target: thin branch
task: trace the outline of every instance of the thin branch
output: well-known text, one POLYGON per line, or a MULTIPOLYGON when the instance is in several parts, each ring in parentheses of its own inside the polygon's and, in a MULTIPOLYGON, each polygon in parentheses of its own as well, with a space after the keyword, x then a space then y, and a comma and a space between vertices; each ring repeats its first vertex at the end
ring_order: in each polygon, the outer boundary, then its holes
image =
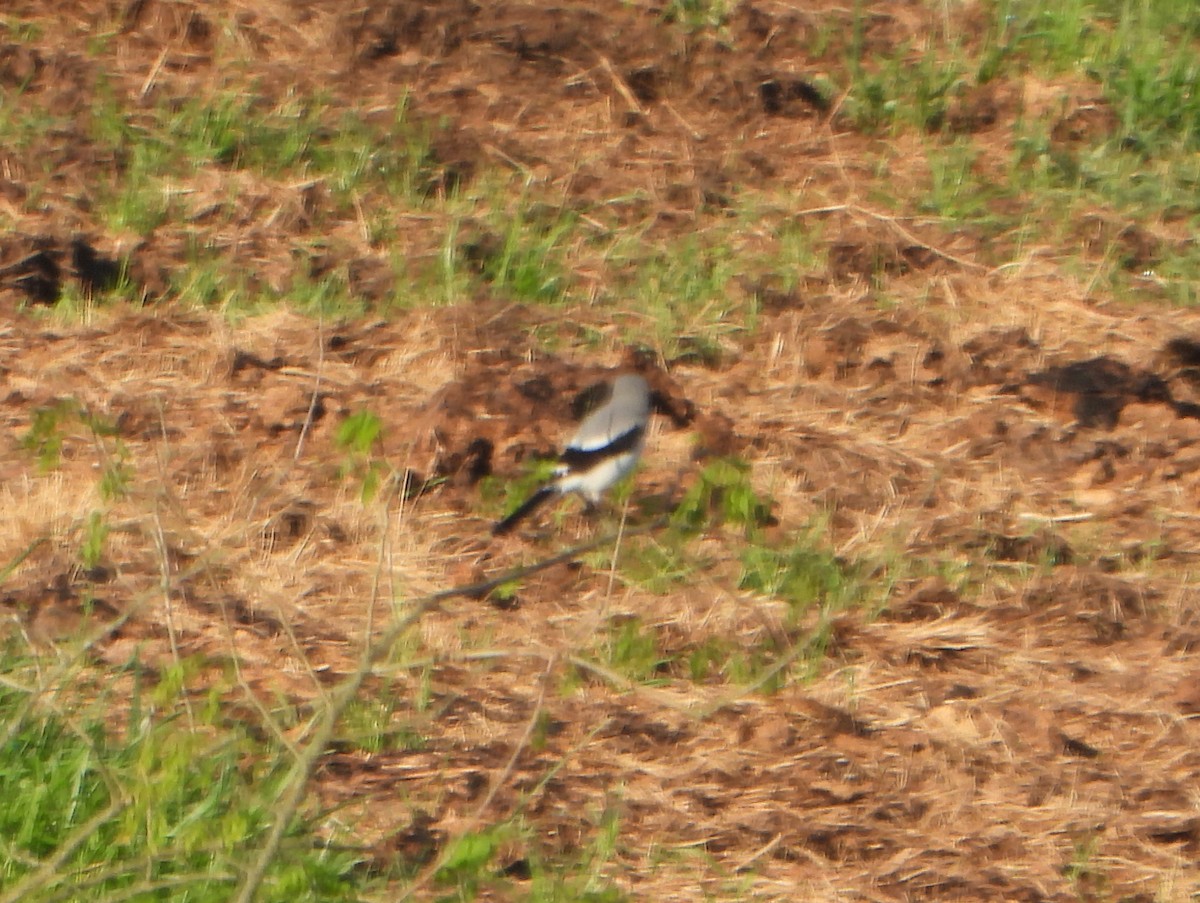
POLYGON ((323 329, 324 317, 323 312, 318 312, 318 356, 313 388, 308 409, 298 437, 293 456, 293 464, 299 461, 305 441, 314 421, 316 408, 319 401, 321 384, 323 377, 324 351, 324 336, 323 329))
POLYGON ((32 542, 15 558, 0 571, 0 585, 37 549, 41 546, 49 542, 49 535, 43 535, 32 542))
MULTIPOLYGON (((375 664, 384 658, 401 635, 444 601, 456 597, 482 598, 499 586, 576 558, 586 552, 615 540, 616 536, 610 534, 577 546, 533 564, 511 570, 497 577, 432 593, 412 601, 406 614, 396 619, 378 641, 365 647, 361 664, 335 688, 310 741, 295 764, 286 782, 286 789, 274 810, 273 824, 267 838, 232 899, 234 903, 251 903, 263 881, 267 871, 282 842, 285 831, 298 810, 318 762, 331 741, 338 722, 355 697, 375 664)), ((646 532, 667 523, 665 515, 625 534, 630 535, 646 532)))
MULTIPOLYGON (((460 829, 459 836, 463 836, 479 824, 484 814, 491 805, 498 791, 509 779, 521 753, 528 745, 544 707, 547 688, 557 660, 556 655, 548 659, 540 684, 539 694, 523 732, 501 772, 491 781, 488 792, 460 829)), ((452 851, 452 844, 446 844, 443 848, 442 855, 429 864, 406 888, 397 903, 408 899, 427 884, 442 866, 446 858, 452 851)))
POLYGON ((971 260, 954 255, 922 240, 900 225, 897 217, 875 211, 857 204, 850 203, 809 208, 792 213, 794 218, 816 215, 822 215, 841 212, 861 215, 886 224, 901 237, 915 246, 928 251, 939 257, 962 267, 982 272, 988 272, 988 267, 971 260))

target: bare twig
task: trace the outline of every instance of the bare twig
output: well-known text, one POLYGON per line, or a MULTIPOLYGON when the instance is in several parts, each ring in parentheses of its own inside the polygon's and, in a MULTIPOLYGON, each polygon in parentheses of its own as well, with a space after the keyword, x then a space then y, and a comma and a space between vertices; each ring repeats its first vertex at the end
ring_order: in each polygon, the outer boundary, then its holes
MULTIPOLYGON (((176 623, 175 622, 172 589, 170 556, 159 512, 155 510, 153 514, 153 536, 159 558, 160 576, 159 586, 163 599, 166 624, 173 662, 178 666, 181 661, 176 623)), ((194 713, 189 699, 185 693, 183 698, 190 728, 194 731, 195 727, 194 713)))
MULTIPOLYGON (((548 660, 540 682, 539 694, 528 719, 521 737, 515 745, 503 769, 492 779, 487 793, 460 829, 460 836, 474 829, 482 820, 484 814, 490 807, 498 791, 509 779, 523 750, 527 748, 544 707, 546 691, 557 660, 557 656, 551 656, 548 660)), ((445 844, 442 855, 429 864, 405 889, 397 902, 406 900, 428 883, 442 866, 446 856, 452 851, 452 845, 445 844)))
POLYGON ((139 98, 144 100, 147 95, 152 88, 159 74, 172 47, 167 44, 163 49, 157 58, 142 85, 139 92, 139 98))
POLYGON ((623 78, 615 69, 609 59, 602 54, 597 54, 600 64, 614 87, 626 102, 632 112, 644 117, 645 112, 633 92, 623 78))
MULTIPOLYGON (((360 664, 332 693, 309 743, 293 766, 285 785, 285 791, 274 809, 272 828, 232 899, 236 903, 249 903, 253 900, 282 841, 283 836, 299 807, 316 766, 331 741, 337 724, 377 662, 384 658, 401 635, 444 601, 456 597, 482 598, 499 586, 575 558, 585 552, 615 540, 614 535, 606 535, 525 567, 513 569, 497 577, 432 593, 412 601, 406 613, 396 619, 376 643, 366 645, 360 664)), ((626 534, 647 532, 664 524, 667 518, 661 517, 626 534)))
POLYGON ((980 272, 986 272, 989 268, 974 261, 959 257, 921 240, 912 233, 900 225, 896 217, 875 211, 857 204, 851 203, 810 208, 793 213, 794 218, 812 215, 821 215, 842 212, 864 216, 886 224, 899 236, 913 245, 960 266, 980 272))
POLYGON ((36 539, 30 544, 0 571, 0 585, 37 549, 41 546, 49 542, 49 536, 43 535, 36 539))
POLYGON ((314 420, 316 408, 319 400, 323 371, 324 358, 323 313, 319 313, 317 318, 318 340, 318 350, 317 367, 310 402, 303 425, 299 434, 293 456, 293 463, 298 462, 307 436, 314 420))

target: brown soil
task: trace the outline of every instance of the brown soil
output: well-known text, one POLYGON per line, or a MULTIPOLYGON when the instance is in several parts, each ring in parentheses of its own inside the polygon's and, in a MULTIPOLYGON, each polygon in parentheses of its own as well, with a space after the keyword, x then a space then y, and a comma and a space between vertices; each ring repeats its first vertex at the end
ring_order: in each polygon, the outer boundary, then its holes
MULTIPOLYGON (((688 584, 657 594, 611 576, 599 560, 531 577, 507 606, 455 599, 420 622, 418 658, 439 657, 427 674, 407 669, 368 688, 399 699, 395 720, 427 739, 417 750, 331 752, 314 787, 383 867, 393 855, 428 859, 448 837, 522 809, 545 853, 572 855, 615 813, 621 835, 603 874, 636 899, 1186 900, 1199 888, 1197 816, 1200 602, 1193 585, 1200 486, 1199 318, 1155 305, 1110 307, 1038 252, 1000 269, 1014 250, 923 221, 898 224, 866 206, 860 188, 882 139, 831 128, 829 100, 812 86, 827 64, 807 50, 822 17, 849 17, 848 4, 740 4, 720 41, 664 24, 654 4, 417 2, 361 3, 35 2, 5 13, 42 25, 38 40, 0 47, 0 80, 61 117, 61 129, 37 147, 0 151, 0 200, 18 227, 0 239, 0 301, 10 313, 0 363, 2 562, 45 537, 3 587, 0 599, 35 644, 55 643, 88 623, 127 617, 95 650, 100 664, 139 660, 152 671, 186 655, 208 663, 199 678, 226 682, 235 658, 243 694, 305 703, 354 666, 366 630, 380 630, 397 600, 488 576, 599 529, 581 516, 492 541, 480 477, 517 475, 523 458, 553 449, 570 426, 570 400, 623 360, 621 347, 551 356, 533 338, 606 323, 603 310, 559 315, 482 296, 445 308, 335 325, 280 312, 238 322, 172 308, 165 286, 195 235, 265 282, 287 284, 301 250, 352 271, 367 302, 397 290, 385 255, 352 219, 314 218, 322 191, 205 168, 187 188, 192 218, 143 238, 101 233, 89 214, 88 193, 120 163, 91 153, 85 125, 100 89, 135 98, 183 97, 229 83, 231 58, 268 102, 320 89, 350 110, 392 110, 401 91, 436 130, 437 193, 498 166, 517 170, 580 207, 608 200, 605 225, 655 235, 700 232, 724 216, 730 191, 756 190, 798 210, 822 208, 829 264, 792 293, 751 285, 763 302, 756 328, 707 366, 682 360, 654 375, 661 411, 629 513, 635 527, 678 500, 709 453, 735 452, 753 464, 753 484, 773 500, 778 541, 825 517, 825 541, 843 560, 880 562, 879 581, 901 575, 884 611, 839 614, 819 673, 764 695, 670 669, 652 689, 581 671, 566 691, 567 657, 592 648, 609 624, 639 616, 672 656, 717 639, 752 650, 801 643, 817 615, 793 624, 783 604, 737 589, 734 537, 718 528, 699 542, 688 584), (406 501, 363 504, 334 436, 345 415, 367 408, 387 425, 379 454, 415 481, 406 501), (153 306, 67 325, 23 312, 77 278, 86 292, 104 288, 125 256, 153 306), (43 474, 22 442, 37 411, 69 397, 117 426, 101 443, 70 420, 57 467, 43 474), (112 529, 104 562, 87 572, 77 563, 84 523, 102 508, 112 529), (120 443, 134 478, 127 497, 105 503, 97 474, 120 443), (944 565, 945 578, 909 576, 904 559, 944 565), (218 217, 223 177, 247 183, 218 217)), ((1001 83, 958 100, 949 122, 1001 158, 1007 125, 1019 110, 1058 109, 1065 141, 1112 127, 1083 89, 1001 83)), ((942 26, 942 7, 872 3, 866 39, 891 48, 942 26)), ((1098 219, 1081 225, 1083 258, 1099 262, 1115 240, 1144 267, 1163 236, 1098 219)), ((920 181, 919 150, 897 141, 895 179, 920 181)), ((434 252, 418 223, 397 237, 415 259, 434 252)), ((498 865, 519 864, 528 851, 512 848, 498 865)), ((252 707, 231 705, 230 717, 257 719, 252 707)))

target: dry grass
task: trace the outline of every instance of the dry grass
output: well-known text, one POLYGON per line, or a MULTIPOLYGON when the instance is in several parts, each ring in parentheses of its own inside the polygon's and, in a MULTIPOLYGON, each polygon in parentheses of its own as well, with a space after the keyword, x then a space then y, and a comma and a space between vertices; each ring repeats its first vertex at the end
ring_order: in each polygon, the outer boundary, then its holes
MULTIPOLYGON (((763 58, 784 72, 819 13, 779 4, 767 49, 747 4, 729 24, 738 53, 663 26, 649 8, 506 4, 469 14, 465 5, 131 4, 126 24, 109 4, 56 3, 65 25, 52 29, 40 4, 5 13, 44 25, 33 98, 83 131, 102 67, 111 90, 145 105, 255 85, 267 105, 326 91, 332 107, 382 117, 406 88, 414 121, 430 125, 438 186, 419 203, 374 189, 343 206, 328 176, 270 175, 207 165, 175 177, 176 212, 151 235, 116 234, 78 203, 114 164, 112 153, 49 131, 30 152, 0 152, 4 179, 44 193, 38 205, 4 195, 6 266, 46 242, 58 252, 81 230, 107 255, 130 255, 132 276, 161 309, 88 307, 85 322, 27 311, 17 285, 5 281, 0 458, 0 565, 39 543, 2 586, 9 628, 51 653, 89 626, 127 619, 91 648, 96 673, 138 658, 152 673, 182 660, 198 663, 193 691, 218 686, 232 713, 314 753, 313 737, 278 713, 285 703, 306 714, 354 684, 368 636, 379 638, 423 596, 499 574, 606 529, 570 510, 515 538, 490 538, 496 504, 469 475, 473 442, 487 440, 493 472, 507 480, 568 429, 570 397, 624 359, 626 339, 649 335, 652 316, 626 293, 615 236, 674 254, 678 241, 725 242, 753 262, 777 251, 784 224, 811 227, 825 262, 786 290, 752 272, 731 281, 714 364, 672 360, 658 385, 690 423, 660 417, 628 510, 628 528, 643 528, 698 480, 697 446, 741 455, 778 521, 760 540, 782 551, 809 543, 856 575, 857 603, 839 611, 802 610, 739 587, 745 536, 727 524, 686 540, 684 576, 653 593, 610 551, 522 579, 512 608, 448 597, 412 624, 357 698, 389 703, 388 727, 420 738, 369 752, 352 737, 302 764, 297 805, 338 807, 327 833, 367 846, 370 863, 386 867, 428 831, 436 847, 481 825, 523 822, 495 863, 581 855, 615 818, 616 846, 595 868, 634 899, 1185 900, 1196 894, 1197 695, 1195 557, 1200 465, 1192 367, 1166 344, 1200 328, 1193 312, 1104 300, 1095 279, 1109 249, 1099 242, 1072 274, 1061 246, 1002 247, 934 218, 896 217, 869 199, 882 143, 805 107, 768 117, 755 105, 763 58), (168 299, 194 240, 252 283, 286 294, 313 268, 346 274, 355 300, 385 306, 443 252, 450 223, 472 240, 502 233, 503 205, 558 198, 587 226, 565 247, 574 292, 558 310, 499 301, 476 279, 452 307, 421 303, 383 319, 308 316, 280 309, 251 316, 182 310, 168 299), (386 426, 374 460, 440 482, 410 500, 388 491, 363 501, 361 472, 336 436, 347 415, 366 409, 386 426), (62 420, 60 459, 43 472, 23 442, 38 411, 67 398, 117 428, 97 436, 77 414, 62 420), (634 618, 668 664, 649 683, 631 679, 606 655, 614 635, 634 618), (93 511, 111 528, 99 569, 89 573, 79 552, 93 511), (455 199, 445 180, 495 179, 497 195, 455 199), (717 644, 721 667, 693 680, 685 661, 706 644, 717 644), (102 469, 118 459, 132 477, 124 494, 100 493, 102 469), (719 201, 734 190, 761 193, 762 222, 719 201), (541 375, 559 400, 536 404, 517 387, 541 375), (1087 391, 1055 374, 1072 364, 1094 375, 1087 391), (729 677, 737 654, 762 660, 745 681, 729 677), (514 200, 500 172, 512 172, 530 191, 514 200), (387 220, 387 240, 371 238, 374 216, 387 220), (103 32, 107 43, 90 55, 86 36, 103 32), (370 55, 390 35, 397 51, 370 55), (827 635, 823 656, 805 644, 827 635)), ((885 151, 896 196, 926 183, 925 136, 900 135, 885 151)), ((922 33, 928 11, 879 3, 878 39, 893 46, 922 33)), ((1029 81, 1029 111, 1085 107, 1078 85, 1039 86, 1029 81)), ((622 555, 638 557, 670 542, 662 532, 623 537, 622 555)), ((1001 126, 978 137, 1002 165, 1001 126)), ((1000 90, 1001 116, 1019 105, 1000 90)))
MULTIPOLYGON (((406 825, 415 806, 432 812, 451 835, 478 806, 473 775, 499 779, 484 820, 519 810, 568 849, 612 806, 620 814, 619 884, 680 899, 742 880, 767 897, 781 880, 822 893, 924 893, 994 897, 1065 892, 1076 847, 1093 844, 1091 866, 1110 886, 1174 898, 1189 881, 1192 672, 1187 651, 1194 606, 1188 539, 1195 521, 1180 509, 1195 477, 1177 472, 1197 431, 1143 403, 1112 432, 1081 431, 988 386, 939 386, 857 370, 791 381, 749 359, 718 374, 680 368, 672 376, 705 415, 725 414, 762 490, 775 496, 782 540, 821 510, 830 512, 827 542, 852 558, 878 558, 882 544, 911 559, 880 621, 853 610, 835 617, 830 655, 814 680, 765 696, 738 694, 736 685, 678 680, 650 691, 594 671, 569 693, 540 691, 547 668, 557 677, 609 618, 638 614, 670 652, 716 636, 750 649, 782 631, 786 606, 736 590, 725 538, 679 588, 658 596, 598 573, 553 570, 523 585, 518 609, 503 612, 471 600, 448 601, 421 621, 418 660, 433 658, 432 707, 394 715, 425 737, 424 749, 338 756, 337 770, 317 770, 315 789, 361 837, 382 839, 406 825), (1074 474, 1094 468, 1096 443, 1125 448, 1083 505, 1074 474), (969 594, 918 573, 941 563, 972 568, 969 594), (536 752, 521 741, 536 710, 556 726, 536 752), (1072 564, 1043 559, 1055 542, 1072 546, 1072 564), (981 425, 1003 420, 1019 425, 999 437, 981 425), (1103 560, 1126 553, 1111 575, 1103 560)), ((307 320, 282 314, 248 322, 244 347, 285 356, 285 369, 230 373, 231 338, 212 316, 122 316, 58 338, 51 358, 32 341, 10 345, 9 385, 26 387, 9 413, 8 550, 49 535, 9 581, 8 603, 49 639, 76 626, 54 620, 71 604, 46 590, 59 576, 78 581, 78 534, 89 511, 101 506, 115 529, 105 557, 115 576, 97 592, 116 607, 149 598, 100 656, 117 663, 136 650, 148 665, 199 655, 215 663, 236 656, 246 691, 311 699, 330 675, 354 671, 383 554, 376 630, 389 620, 388 598, 410 598, 528 557, 524 540, 488 546, 488 519, 473 488, 453 481, 384 517, 382 501, 362 505, 353 482, 337 478, 336 414, 368 406, 390 424, 419 424, 448 438, 488 435, 513 441, 509 411, 430 409, 422 388, 408 384, 395 359, 444 360, 455 312, 426 315, 416 343, 401 325, 376 327, 354 347, 369 364, 321 361, 307 320), (87 399, 121 426, 135 490, 106 505, 96 495, 96 452, 85 436, 67 436, 60 466, 41 476, 17 445, 36 406, 68 394, 87 399), (301 458, 292 459, 317 371, 322 369, 325 415, 310 425, 301 458), (168 598, 154 598, 164 549, 174 577, 168 598), (279 394, 294 400, 266 407, 260 400, 279 394)), ((638 483, 638 494, 665 493, 687 467, 679 431, 664 423, 638 483)), ((506 397, 508 383, 479 387, 478 351, 458 340, 458 365, 440 365, 447 385, 476 385, 481 406, 506 397)), ((397 466, 427 437, 390 426, 384 449, 397 466)), ((963 325, 919 337, 949 348, 969 345, 973 330, 963 325)), ((1156 347, 1133 335, 1119 339, 1123 359, 1150 359, 1156 347)), ((421 668, 399 671, 389 692, 415 691, 421 668)), ((1038 362, 1071 358, 1067 344, 1037 349, 1038 362)), ((795 314, 780 319, 778 335, 796 333, 795 314)), ((1046 342, 1056 321, 1048 315, 1038 334, 1046 342)), ((1052 313, 1068 318, 1072 305, 1060 299, 1052 313)), ((903 353, 918 337, 896 337, 903 353)))

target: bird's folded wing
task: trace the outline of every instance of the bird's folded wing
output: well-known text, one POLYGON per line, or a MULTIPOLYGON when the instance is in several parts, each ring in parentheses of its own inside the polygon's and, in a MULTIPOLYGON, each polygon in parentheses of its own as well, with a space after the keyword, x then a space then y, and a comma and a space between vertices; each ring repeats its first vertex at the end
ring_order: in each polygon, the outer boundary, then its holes
POLYGON ((645 434, 646 424, 643 422, 614 437, 602 434, 591 438, 578 434, 560 456, 560 462, 569 471, 575 472, 587 470, 604 460, 635 450, 645 434))

